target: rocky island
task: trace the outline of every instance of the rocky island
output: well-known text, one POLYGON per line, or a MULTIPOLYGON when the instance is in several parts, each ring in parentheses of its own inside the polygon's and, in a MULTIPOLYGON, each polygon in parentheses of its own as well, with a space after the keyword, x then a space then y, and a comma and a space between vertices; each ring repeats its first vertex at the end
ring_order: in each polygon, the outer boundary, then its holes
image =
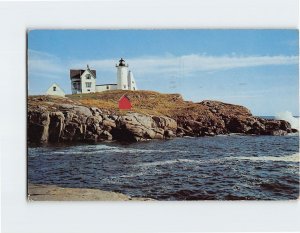
POLYGON ((287 121, 281 120, 271 120, 253 116, 246 107, 215 101, 205 100, 201 102, 197 103, 186 101, 178 94, 163 94, 151 91, 128 91, 116 90, 98 93, 70 95, 66 97, 42 96, 28 96, 28 103, 27 120, 28 144, 39 144, 63 142, 97 142, 114 140, 119 141, 135 142, 156 139, 165 139, 188 136, 194 137, 222 135, 226 134, 235 133, 250 135, 285 135, 292 132, 297 132, 287 121), (132 103, 133 107, 130 111, 118 110, 118 101, 125 93, 132 103))

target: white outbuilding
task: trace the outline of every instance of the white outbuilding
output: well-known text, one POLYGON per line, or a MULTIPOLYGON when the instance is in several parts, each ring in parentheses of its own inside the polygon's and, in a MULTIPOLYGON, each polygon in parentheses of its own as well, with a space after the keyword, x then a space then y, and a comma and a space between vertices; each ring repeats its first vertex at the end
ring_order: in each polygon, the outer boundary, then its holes
POLYGON ((58 84, 54 83, 48 88, 47 92, 46 90, 46 95, 50 95, 57 96, 65 97, 65 92, 63 90, 58 84))

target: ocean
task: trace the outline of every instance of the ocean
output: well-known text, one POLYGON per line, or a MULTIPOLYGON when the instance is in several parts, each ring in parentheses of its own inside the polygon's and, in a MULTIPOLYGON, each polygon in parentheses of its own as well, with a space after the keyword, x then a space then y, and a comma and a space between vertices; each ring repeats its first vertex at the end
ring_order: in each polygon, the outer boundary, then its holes
POLYGON ((94 188, 109 191, 119 192, 135 197, 147 197, 159 200, 280 200, 297 199, 299 195, 299 134, 291 134, 286 136, 250 136, 234 135, 193 138, 177 138, 170 140, 157 140, 129 144, 111 143, 71 145, 60 145, 41 147, 28 147, 28 182, 35 184, 51 184, 63 187, 94 188))

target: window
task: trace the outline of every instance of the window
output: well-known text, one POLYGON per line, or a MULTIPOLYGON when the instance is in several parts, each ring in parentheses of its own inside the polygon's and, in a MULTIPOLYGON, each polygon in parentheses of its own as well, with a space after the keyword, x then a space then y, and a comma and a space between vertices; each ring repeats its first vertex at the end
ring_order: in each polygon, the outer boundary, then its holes
POLYGON ((107 91, 109 88, 108 84, 106 87, 107 91))
POLYGON ((87 89, 88 92, 90 92, 90 89, 87 89))
POLYGON ((134 81, 132 81, 132 84, 134 84, 134 81))
POLYGON ((56 91, 56 87, 54 85, 53 90, 54 91, 56 91))
POLYGON ((124 85, 124 88, 126 88, 126 85, 124 85))
POLYGON ((91 75, 90 74, 86 74, 86 79, 90 79, 91 77, 91 75))
POLYGON ((89 88, 91 87, 91 82, 86 82, 86 87, 89 88))

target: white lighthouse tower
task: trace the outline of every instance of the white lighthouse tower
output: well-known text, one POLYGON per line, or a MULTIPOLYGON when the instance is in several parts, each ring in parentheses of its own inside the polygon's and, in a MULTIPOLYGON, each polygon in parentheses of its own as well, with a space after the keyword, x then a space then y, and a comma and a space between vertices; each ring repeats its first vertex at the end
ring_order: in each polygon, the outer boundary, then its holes
POLYGON ((119 61, 119 64, 116 65, 117 69, 117 89, 124 90, 128 90, 128 64, 125 64, 125 59, 124 61, 122 57, 119 61))

